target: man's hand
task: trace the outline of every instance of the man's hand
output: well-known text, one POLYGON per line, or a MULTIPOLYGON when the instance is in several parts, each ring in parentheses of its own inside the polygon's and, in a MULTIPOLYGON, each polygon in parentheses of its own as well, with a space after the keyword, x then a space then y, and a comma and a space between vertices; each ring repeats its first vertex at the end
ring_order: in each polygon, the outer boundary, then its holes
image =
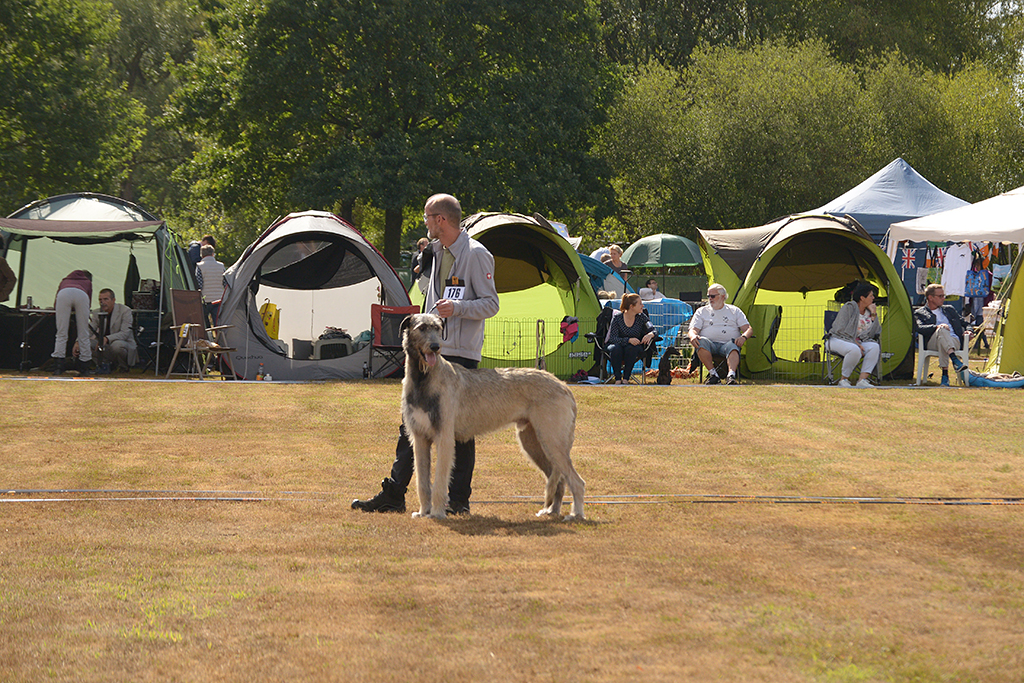
POLYGON ((736 345, 741 348, 742 348, 747 338, 744 334, 740 334, 735 341, 736 345))
POLYGON ((454 302, 446 299, 442 299, 437 302, 436 307, 436 311, 439 316, 443 318, 451 317, 454 313, 454 302))

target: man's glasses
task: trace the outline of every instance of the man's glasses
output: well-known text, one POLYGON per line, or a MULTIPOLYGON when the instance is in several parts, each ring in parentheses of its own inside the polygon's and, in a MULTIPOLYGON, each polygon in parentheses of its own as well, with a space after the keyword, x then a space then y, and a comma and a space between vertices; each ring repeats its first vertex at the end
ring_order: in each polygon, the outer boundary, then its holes
POLYGON ((424 223, 426 223, 428 218, 428 217, 435 216, 439 216, 443 214, 436 213, 430 214, 424 213, 423 216, 424 223))
POLYGON ((715 294, 709 293, 707 295, 709 300, 717 298, 719 295, 720 294, 714 293, 715 294))

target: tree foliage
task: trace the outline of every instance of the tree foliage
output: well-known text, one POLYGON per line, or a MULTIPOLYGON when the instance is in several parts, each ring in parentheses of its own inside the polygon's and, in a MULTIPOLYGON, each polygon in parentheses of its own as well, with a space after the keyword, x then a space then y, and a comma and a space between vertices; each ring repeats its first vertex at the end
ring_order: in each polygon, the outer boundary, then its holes
POLYGON ((215 189, 230 211, 263 196, 271 206, 349 207, 363 199, 386 211, 385 256, 397 258, 403 209, 441 190, 459 195, 468 207, 562 210, 574 204, 601 202, 600 161, 589 155, 589 138, 609 83, 595 52, 596 22, 584 3, 562 0, 552 3, 433 0, 343 1, 312 4, 299 0, 271 0, 240 13, 241 3, 232 3, 186 73, 189 82, 178 98, 181 122, 214 142, 196 160, 201 184, 214 168, 231 182, 215 189))
POLYGON ((759 0, 601 0, 600 9, 604 32, 604 50, 612 61, 635 68, 652 60, 677 68, 685 67, 699 44, 751 47, 765 41, 822 39, 834 57, 849 64, 875 59, 894 50, 932 70, 951 74, 980 59, 1007 75, 1017 67, 1021 46, 1019 25, 1024 12, 1020 2, 1000 2, 990 0, 759 0))
POLYGON ((118 27, 118 18, 108 3, 91 0, 8 0, 0 5, 0 90, 5 94, 0 101, 0 199, 12 209, 41 197, 77 189, 116 193, 127 160, 140 146, 144 121, 143 109, 127 95, 118 80, 112 77, 104 60, 104 49, 118 27))
POLYGON ((614 169, 613 183, 619 200, 618 222, 608 222, 608 228, 631 237, 660 231, 691 235, 696 228, 745 227, 764 223, 782 215, 813 209, 853 186, 899 155, 943 189, 973 202, 1024 183, 1021 160, 1024 143, 1019 93, 1004 79, 983 64, 970 64, 951 77, 931 72, 893 52, 858 71, 833 57, 824 43, 814 39, 793 46, 769 41, 749 50, 721 46, 697 49, 688 68, 678 71, 652 64, 637 71, 613 106, 598 149, 614 169))

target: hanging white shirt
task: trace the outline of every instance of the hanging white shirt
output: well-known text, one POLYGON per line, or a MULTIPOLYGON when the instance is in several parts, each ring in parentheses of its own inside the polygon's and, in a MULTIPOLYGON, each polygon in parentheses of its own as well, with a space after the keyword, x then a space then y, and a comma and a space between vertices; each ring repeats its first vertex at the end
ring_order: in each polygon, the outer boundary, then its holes
POLYGON ((946 251, 941 282, 946 295, 964 296, 967 272, 971 269, 972 254, 969 242, 950 246, 946 251))

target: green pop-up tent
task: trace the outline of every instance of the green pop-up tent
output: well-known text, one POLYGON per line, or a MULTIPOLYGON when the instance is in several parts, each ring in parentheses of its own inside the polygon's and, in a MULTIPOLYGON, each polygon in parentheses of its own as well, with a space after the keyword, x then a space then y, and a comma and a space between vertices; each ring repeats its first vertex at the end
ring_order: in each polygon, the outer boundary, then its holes
POLYGON ((773 370, 776 375, 807 379, 821 375, 822 363, 798 362, 801 352, 821 343, 826 310, 839 310, 835 292, 853 281, 868 281, 879 288, 883 374, 891 375, 907 358, 912 346, 912 311, 910 301, 893 264, 853 218, 818 215, 793 215, 759 227, 728 230, 699 231, 699 243, 709 279, 726 287, 730 302, 744 311, 756 333, 756 340, 744 347, 743 370, 749 375, 773 370))

